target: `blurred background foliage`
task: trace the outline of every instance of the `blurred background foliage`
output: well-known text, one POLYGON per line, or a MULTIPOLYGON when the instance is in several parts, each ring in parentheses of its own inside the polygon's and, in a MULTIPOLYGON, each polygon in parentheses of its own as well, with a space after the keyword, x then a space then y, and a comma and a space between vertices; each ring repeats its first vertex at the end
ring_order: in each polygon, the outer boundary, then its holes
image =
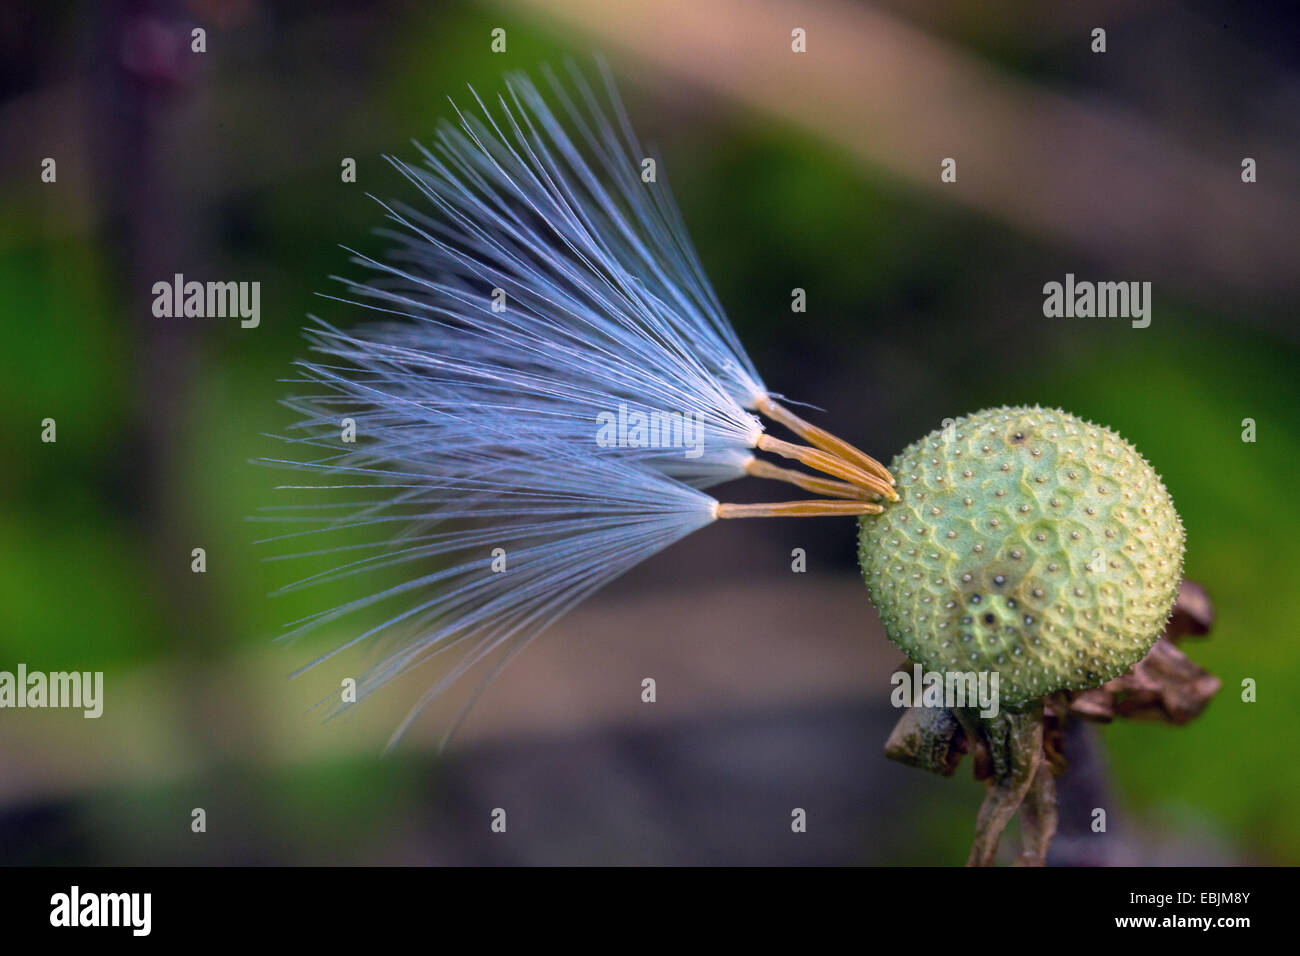
MULTIPOLYGON (((715 609, 689 643, 668 645, 658 615, 592 627, 620 650, 634 688, 646 666, 700 673, 712 639, 740 650, 647 727, 636 704, 591 706, 612 676, 579 652, 565 658, 563 621, 513 666, 525 675, 479 703, 490 715, 442 760, 434 757, 438 715, 392 758, 377 759, 388 730, 428 677, 401 682, 366 718, 325 724, 309 708, 347 669, 288 683, 283 677, 330 643, 286 650, 271 645, 284 623, 322 607, 317 591, 268 599, 267 592, 312 569, 268 563, 256 517, 284 477, 249 460, 274 454, 305 313, 351 322, 346 307, 312 296, 351 268, 338 243, 379 253, 377 197, 409 195, 380 156, 410 156, 467 86, 494 92, 503 71, 606 52, 643 138, 656 145, 708 273, 770 388, 824 408, 833 429, 885 458, 949 417, 1004 402, 1057 405, 1120 430, 1160 469, 1188 526, 1187 576, 1206 585, 1220 614, 1211 638, 1185 647, 1225 685, 1204 716, 1186 728, 1114 724, 1102 733, 1135 861, 1300 862, 1300 764, 1291 750, 1300 707, 1296 635, 1300 546, 1292 504, 1300 414, 1296 316, 1300 275, 1181 272, 1165 246, 1130 268, 1107 259, 1106 209, 1099 209, 1094 247, 952 199, 976 173, 958 142, 959 183, 937 189, 939 154, 911 180, 888 167, 892 132, 851 113, 837 120, 874 142, 874 157, 764 108, 762 89, 745 98, 647 56, 634 17, 591 35, 589 3, 509 3, 11 3, 0 16, 0 445, 0 668, 106 670, 107 714, 97 722, 62 713, 0 713, 0 862, 958 862, 964 857, 980 792, 965 770, 950 784, 884 762, 890 651, 855 576, 853 527, 842 521, 710 529, 592 603, 613 613, 637 600, 715 609), (234 320, 158 320, 149 315, 149 286, 174 274, 262 282, 262 327, 243 331, 234 320), (1042 286, 1064 276, 1155 281, 1153 324, 1042 318, 1042 286), (815 656, 821 646, 848 678, 765 698, 761 673, 786 652, 815 656), (754 588, 778 593, 806 633, 726 616, 754 588), (504 850, 485 837, 488 808, 509 804, 548 833, 504 850), (800 844, 789 835, 789 807, 812 803, 837 825, 800 844), (788 554, 804 546, 828 592, 789 579, 788 554), (208 53, 175 52, 197 22, 208 27, 208 53), (829 605, 842 609, 837 641, 812 626, 829 605), (188 819, 198 805, 208 810, 211 841, 196 843, 188 819), (207 548, 208 573, 190 574, 190 547, 207 548), (340 183, 341 157, 357 158, 359 183, 340 183), (507 27, 508 52, 489 53, 489 30, 507 27), (58 184, 38 181, 44 156, 58 158, 58 184), (792 288, 808 290, 808 313, 790 314, 792 288), (1258 703, 1240 703, 1242 679, 1259 681, 1258 703), (57 419, 58 443, 38 441, 44 418, 57 419), (1258 442, 1241 442, 1243 418, 1258 422, 1258 442), (560 715, 526 704, 561 696, 560 715)), ((1261 166, 1261 179, 1294 210, 1300 125, 1296 22, 1253 3, 1107 4, 1059 23, 1034 4, 825 4, 822 16, 896 23, 957 63, 979 63, 1021 88, 1073 99, 1216 164, 1228 195, 1240 194, 1239 157, 1261 151, 1290 161, 1261 166), (1108 25, 1110 53, 1091 55, 1087 30, 1108 25)), ((1170 191, 1188 216, 1155 230, 1176 250, 1183 230, 1205 230, 1204 184, 1171 184, 1156 157, 1145 190, 1170 191)), ((1025 194, 1070 192, 1075 182, 1018 164, 1010 142, 999 163, 1025 194)), ((707 46, 758 42, 719 2, 707 46)), ((755 19, 782 27, 766 39, 774 65, 791 56, 781 7, 758 3, 755 19)), ((1245 224, 1263 256, 1295 248, 1295 235, 1245 224)), ((674 47, 674 19, 663 14, 661 44, 674 47)), ((898 88, 926 88, 925 77, 898 76, 898 88)))

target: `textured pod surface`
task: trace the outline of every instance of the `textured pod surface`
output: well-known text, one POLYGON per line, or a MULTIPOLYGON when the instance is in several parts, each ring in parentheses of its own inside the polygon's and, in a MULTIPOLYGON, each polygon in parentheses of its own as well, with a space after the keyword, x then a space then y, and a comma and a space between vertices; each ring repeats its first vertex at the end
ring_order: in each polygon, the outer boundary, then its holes
POLYGON ((1185 533, 1168 491, 1151 466, 1118 434, 1055 409, 1003 406, 966 416, 910 445, 889 464, 902 500, 859 521, 859 560, 871 598, 893 643, 929 671, 998 671, 1002 703, 1014 707, 1060 689, 1089 689, 1123 673, 1145 655, 1165 627, 1181 581, 1185 533))

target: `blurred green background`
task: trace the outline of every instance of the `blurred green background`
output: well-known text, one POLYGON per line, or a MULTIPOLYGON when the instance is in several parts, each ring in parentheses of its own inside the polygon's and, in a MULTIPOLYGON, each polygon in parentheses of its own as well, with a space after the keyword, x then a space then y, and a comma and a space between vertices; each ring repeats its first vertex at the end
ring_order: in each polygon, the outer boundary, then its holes
POLYGON ((381 154, 409 157, 468 85, 494 92, 503 71, 605 52, 642 137, 657 146, 707 272, 770 388, 828 410, 822 421, 883 459, 948 418, 994 404, 1049 403, 1118 429, 1162 472, 1188 527, 1187 576, 1207 587, 1219 615, 1210 637, 1183 647, 1225 684, 1203 717, 1183 728, 1116 723, 1101 732, 1122 835, 1115 862, 1300 862, 1300 767, 1291 747, 1300 713, 1300 661, 1291 627, 1300 614, 1300 545, 1292 503, 1300 410, 1297 364, 1297 22, 1253 4, 1115 5, 1057 14, 1007 2, 964 15, 959 4, 812 5, 806 11, 710 2, 602 14, 586 3, 239 3, 16 4, 0 15, 0 401, 0 668, 105 670, 106 716, 0 711, 0 862, 961 862, 981 792, 965 770, 946 782, 886 763, 888 672, 894 662, 855 574, 850 522, 707 529, 550 631, 479 704, 458 744, 437 759, 438 712, 393 757, 378 758, 389 731, 427 679, 404 680, 356 719, 324 723, 310 707, 347 669, 287 682, 288 673, 330 644, 285 648, 271 643, 285 623, 322 607, 319 592, 266 597, 298 574, 267 560, 256 516, 283 477, 249 460, 275 454, 305 313, 352 322, 346 307, 313 296, 350 268, 338 243, 379 253, 377 197, 411 198, 381 154), (154 319, 149 288, 171 274, 262 282, 261 327, 244 331, 235 320, 154 319), (1041 286, 1065 276, 1154 282, 1153 323, 1043 318, 1041 286), (860 83, 833 55, 858 36, 903 64, 882 86, 860 83), (640 673, 680 672, 672 702, 649 721, 635 700, 640 673), (789 807, 808 805, 833 824, 802 844, 790 838, 789 807), (517 841, 504 848, 486 835, 489 809, 518 806, 517 841), (1068 109, 1115 137, 1058 141, 1068 109), (790 17, 811 22, 808 61, 790 67, 790 17), (808 549, 812 573, 792 582, 787 564, 791 546, 808 549), (943 124, 954 112, 989 138, 976 142, 943 124), (745 619, 741 605, 761 590, 774 611, 745 619), (1240 182, 1241 156, 1260 156, 1260 183, 1240 182), (958 183, 939 184, 939 159, 958 157, 958 183), (1036 149, 1059 149, 1073 164, 1044 169, 1036 149), (206 26, 208 53, 187 51, 193 25, 206 26), (1094 25, 1108 27, 1108 53, 1088 49, 1094 25), (190 573, 190 548, 206 548, 207 574, 190 573), (808 290, 808 313, 790 314, 792 288, 808 290), (209 834, 191 833, 192 808, 207 809, 209 834), (358 183, 340 182, 341 158, 357 159, 358 183), (57 158, 57 183, 40 182, 42 158, 57 158), (507 29, 507 52, 489 52, 492 28, 507 29), (57 420, 57 444, 39 441, 44 418, 57 420), (770 79, 752 83, 731 66, 740 61, 770 79), (1258 702, 1240 701, 1243 679, 1258 682, 1258 702), (1257 422, 1258 442, 1242 442, 1244 418, 1257 422), (809 107, 788 105, 792 82, 809 107))

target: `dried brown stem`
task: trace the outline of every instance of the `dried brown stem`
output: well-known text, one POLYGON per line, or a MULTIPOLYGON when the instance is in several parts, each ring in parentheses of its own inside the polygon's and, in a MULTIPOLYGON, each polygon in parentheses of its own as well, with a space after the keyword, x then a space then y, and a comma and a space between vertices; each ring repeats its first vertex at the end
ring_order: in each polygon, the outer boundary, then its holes
POLYGON ((809 467, 844 480, 895 502, 899 499, 894 489, 882 479, 830 453, 814 448, 795 444, 764 434, 757 441, 756 448, 802 463, 809 467))
POLYGON ((809 475, 793 469, 784 468, 756 458, 751 458, 745 467, 746 472, 753 477, 782 481, 814 493, 837 498, 860 499, 867 497, 871 492, 850 483, 809 475))
POLYGON ((755 403, 756 409, 765 416, 789 429, 813 445, 877 477, 891 486, 895 483, 891 474, 882 464, 856 447, 821 428, 808 422, 768 397, 763 397, 755 403))
POLYGON ((717 518, 788 517, 848 516, 879 513, 884 509, 880 505, 863 501, 810 499, 806 500, 767 503, 741 504, 720 503, 717 507, 717 518))

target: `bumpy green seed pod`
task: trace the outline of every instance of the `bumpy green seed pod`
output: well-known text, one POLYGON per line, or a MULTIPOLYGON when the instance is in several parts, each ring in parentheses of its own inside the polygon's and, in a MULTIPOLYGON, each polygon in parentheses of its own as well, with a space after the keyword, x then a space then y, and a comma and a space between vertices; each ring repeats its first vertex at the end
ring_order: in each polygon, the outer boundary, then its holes
POLYGON ((1180 584, 1185 534, 1171 498, 1158 475, 1133 447, 1109 429, 1088 423, 1060 410, 1005 406, 958 419, 906 448, 890 465, 901 498, 881 513, 860 518, 859 559, 868 590, 891 640, 928 671, 997 671, 1002 705, 1013 708, 1056 691, 1089 689, 1123 673, 1145 655, 1165 627, 1180 584))

